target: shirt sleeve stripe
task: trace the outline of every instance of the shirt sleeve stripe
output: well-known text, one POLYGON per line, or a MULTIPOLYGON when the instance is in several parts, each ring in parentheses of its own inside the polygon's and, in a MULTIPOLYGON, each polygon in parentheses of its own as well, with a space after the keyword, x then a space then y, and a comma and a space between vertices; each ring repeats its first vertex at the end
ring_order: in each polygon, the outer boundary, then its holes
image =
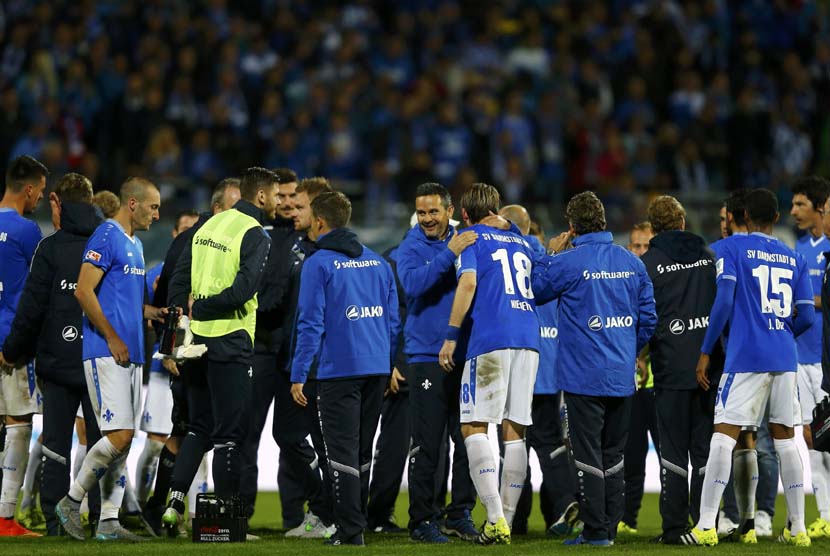
POLYGON ((737 280, 735 276, 729 275, 722 275, 718 278, 721 279, 731 280, 737 282, 737 280))
POLYGON ((814 300, 810 299, 809 300, 805 299, 803 300, 799 300, 795 301, 795 305, 804 304, 808 304, 812 305, 814 304, 814 300))

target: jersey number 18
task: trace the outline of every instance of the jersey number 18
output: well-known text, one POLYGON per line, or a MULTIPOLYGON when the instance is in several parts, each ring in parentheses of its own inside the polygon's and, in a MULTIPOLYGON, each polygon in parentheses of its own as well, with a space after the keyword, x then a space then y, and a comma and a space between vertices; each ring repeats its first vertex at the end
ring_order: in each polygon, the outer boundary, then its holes
POLYGON ((513 253, 512 261, 515 274, 515 286, 510 263, 508 259, 508 253, 506 249, 502 248, 497 250, 491 255, 493 260, 500 262, 503 276, 505 293, 509 295, 515 295, 516 286, 520 294, 526 299, 534 299, 531 282, 530 272, 532 267, 530 259, 523 252, 517 252, 513 253))

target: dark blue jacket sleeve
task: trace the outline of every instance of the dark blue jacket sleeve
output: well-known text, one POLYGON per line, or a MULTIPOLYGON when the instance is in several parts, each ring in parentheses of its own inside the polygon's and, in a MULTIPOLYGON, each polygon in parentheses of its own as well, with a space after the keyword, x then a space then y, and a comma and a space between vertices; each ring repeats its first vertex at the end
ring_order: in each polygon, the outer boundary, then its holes
POLYGON ((710 313, 709 323, 701 350, 702 353, 711 354, 727 323, 731 314, 734 303, 736 284, 734 280, 726 279, 718 280, 716 297, 710 313))
POLYGON ((407 296, 416 298, 424 295, 444 278, 445 273, 452 271, 453 265, 456 257, 448 247, 444 249, 430 261, 427 261, 404 242, 398 250, 396 256, 398 277, 407 296))
POLYGON ((309 258, 303 266, 301 273, 296 325, 297 332, 294 352, 291 367, 291 383, 305 383, 315 357, 319 353, 325 330, 324 320, 325 316, 326 298, 323 286, 325 282, 323 266, 315 263, 314 258, 309 258))
POLYGON ((637 333, 637 352, 638 354, 649 341, 653 335, 657 322, 656 306, 654 298, 653 285, 644 266, 642 264, 638 274, 640 279, 639 300, 638 298, 639 310, 637 333))

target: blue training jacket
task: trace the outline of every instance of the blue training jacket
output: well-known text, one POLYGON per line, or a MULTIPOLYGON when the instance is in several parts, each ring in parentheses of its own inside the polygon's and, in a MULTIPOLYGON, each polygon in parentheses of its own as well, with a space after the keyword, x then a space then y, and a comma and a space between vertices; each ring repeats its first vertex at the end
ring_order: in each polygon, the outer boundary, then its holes
MULTIPOLYGON (((456 257, 448 247, 449 240, 458 232, 451 225, 445 240, 429 239, 419 225, 410 229, 394 255, 399 279, 406 295, 407 317, 404 327, 404 351, 410 363, 435 362, 446 336, 446 330, 457 285, 454 265, 456 257)), ((458 360, 463 361, 466 350, 460 346, 455 350, 458 360)))
POLYGON ((391 371, 400 326, 396 283, 390 265, 378 254, 359 243, 353 233, 346 229, 336 229, 317 239, 318 251, 306 259, 302 267, 296 326, 297 334, 291 369, 291 382, 304 383, 314 360, 318 358, 317 380, 378 375, 388 375, 391 371))
POLYGON ((598 232, 579 236, 574 241, 575 248, 550 257, 534 269, 534 289, 537 305, 558 298, 558 350, 555 367, 556 389, 570 393, 595 396, 625 397, 635 392, 634 375, 637 355, 653 334, 657 321, 652 283, 641 260, 628 250, 613 244, 610 232, 598 232))

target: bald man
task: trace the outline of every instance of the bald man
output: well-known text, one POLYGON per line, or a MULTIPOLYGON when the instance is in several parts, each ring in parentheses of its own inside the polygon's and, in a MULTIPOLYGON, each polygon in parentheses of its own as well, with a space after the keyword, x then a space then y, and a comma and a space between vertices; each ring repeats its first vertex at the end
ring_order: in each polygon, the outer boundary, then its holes
POLYGON ((118 517, 126 486, 126 462, 140 408, 141 383, 144 360, 144 319, 163 321, 168 310, 144 304, 145 295, 143 246, 135 232, 149 229, 152 222, 159 219, 160 195, 154 183, 142 178, 129 178, 122 186, 120 192, 120 208, 113 218, 99 225, 86 245, 75 295, 84 313, 83 330, 83 364, 92 403, 103 437, 88 451, 81 469, 67 496, 58 503, 55 512, 68 535, 80 540, 86 539, 79 512, 81 499, 101 479, 102 508, 96 536, 98 540, 145 540, 121 527, 118 517))

